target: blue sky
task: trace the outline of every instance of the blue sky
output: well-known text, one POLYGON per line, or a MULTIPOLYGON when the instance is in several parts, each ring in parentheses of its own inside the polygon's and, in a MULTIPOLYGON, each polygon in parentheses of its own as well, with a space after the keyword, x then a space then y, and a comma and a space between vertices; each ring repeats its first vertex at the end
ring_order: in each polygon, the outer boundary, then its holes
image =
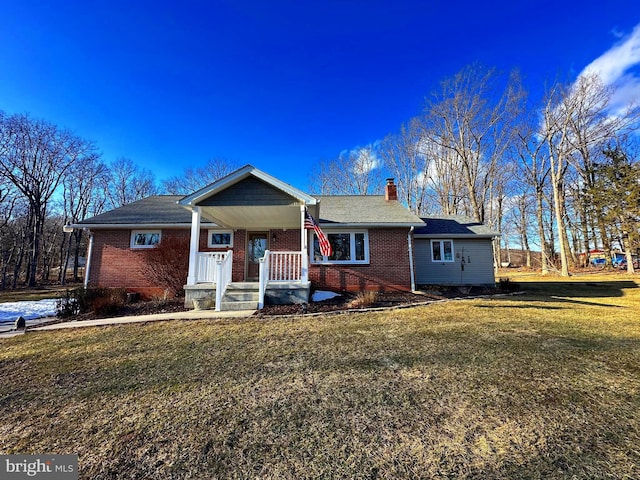
POLYGON ((629 43, 629 38, 640 38, 640 6, 636 0, 526 1, 484 2, 421 1, 228 1, 138 2, 131 0, 49 2, 26 0, 0 0, 3 22, 0 32, 0 109, 8 113, 26 112, 72 130, 82 137, 95 141, 107 162, 125 156, 163 179, 218 156, 241 164, 250 163, 304 190, 313 165, 323 158, 333 158, 342 151, 376 142, 422 110, 424 100, 440 81, 473 61, 505 71, 518 67, 531 94, 540 96, 546 81, 573 79, 591 63, 625 81, 629 92, 639 92, 640 41, 634 43, 622 53, 607 59, 606 53, 629 43), (614 68, 619 61, 628 62, 624 68, 614 68))

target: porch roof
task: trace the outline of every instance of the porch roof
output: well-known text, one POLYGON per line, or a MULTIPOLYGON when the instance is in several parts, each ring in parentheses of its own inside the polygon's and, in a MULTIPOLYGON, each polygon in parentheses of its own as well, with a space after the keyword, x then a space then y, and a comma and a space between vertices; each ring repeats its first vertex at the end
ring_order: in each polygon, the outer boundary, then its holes
POLYGON ((261 229, 274 228, 299 228, 301 224, 300 207, 304 205, 310 209, 313 215, 317 213, 317 199, 261 171, 250 165, 246 165, 238 170, 181 199, 176 203, 190 210, 195 207, 200 207, 203 216, 224 227, 261 229))

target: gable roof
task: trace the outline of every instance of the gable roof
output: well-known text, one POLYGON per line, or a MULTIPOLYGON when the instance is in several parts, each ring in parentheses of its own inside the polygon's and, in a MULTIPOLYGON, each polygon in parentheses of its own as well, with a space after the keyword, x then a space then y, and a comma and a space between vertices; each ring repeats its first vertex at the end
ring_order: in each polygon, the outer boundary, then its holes
POLYGON ((268 228, 269 219, 278 218, 282 225, 290 229, 300 225, 300 206, 305 205, 317 221, 325 227, 423 227, 425 222, 397 201, 387 201, 384 196, 336 195, 311 196, 249 165, 247 165, 188 196, 166 195, 152 196, 69 226, 73 228, 155 228, 191 226, 191 209, 196 206, 203 208, 202 223, 209 226, 221 225, 236 228, 252 225, 268 228))
POLYGON ((189 195, 179 200, 179 204, 185 207, 189 207, 197 205, 220 192, 231 187, 237 183, 250 177, 254 177, 268 185, 292 197, 305 205, 314 205, 318 202, 315 198, 276 178, 250 165, 245 166, 189 195))
MULTIPOLYGON (((318 196, 320 213, 318 221, 323 228, 330 228, 333 224, 337 227, 419 227, 424 225, 422 220, 396 201, 387 202, 383 196, 318 196)), ((134 202, 77 223, 73 226, 77 228, 143 228, 182 227, 191 225, 191 212, 177 203, 183 197, 174 195, 155 195, 134 202)), ((215 226, 215 222, 208 222, 203 218, 201 224, 215 226)))
POLYGON ((492 238, 500 235, 499 233, 492 230, 487 226, 468 217, 460 216, 430 216, 421 218, 426 224, 424 227, 418 228, 414 232, 417 237, 424 237, 471 238, 492 238))

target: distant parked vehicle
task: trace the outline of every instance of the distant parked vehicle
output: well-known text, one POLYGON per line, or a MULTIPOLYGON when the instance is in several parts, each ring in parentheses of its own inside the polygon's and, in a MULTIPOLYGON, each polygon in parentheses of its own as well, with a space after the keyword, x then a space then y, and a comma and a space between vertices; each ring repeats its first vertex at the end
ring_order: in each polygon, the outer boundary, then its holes
POLYGON ((596 268, 604 268, 606 265, 606 258, 602 257, 592 257, 590 260, 591 265, 596 268))
MULTIPOLYGON (((626 269, 628 264, 626 258, 623 258, 613 264, 614 268, 625 269, 626 269)), ((633 255, 632 259, 633 263, 633 267, 636 269, 640 269, 640 261, 638 257, 633 255)))
POLYGON ((626 256, 624 253, 618 252, 613 252, 612 255, 612 265, 614 268, 618 268, 621 264, 623 261, 625 264, 625 268, 626 266, 626 256))

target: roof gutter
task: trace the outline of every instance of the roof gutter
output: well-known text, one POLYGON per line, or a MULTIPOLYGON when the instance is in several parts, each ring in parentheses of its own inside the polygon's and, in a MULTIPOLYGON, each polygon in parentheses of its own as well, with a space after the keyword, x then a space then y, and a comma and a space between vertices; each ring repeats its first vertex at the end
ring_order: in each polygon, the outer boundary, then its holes
POLYGON ((425 223, 350 223, 328 222, 324 222, 321 220, 318 222, 321 228, 329 230, 333 228, 403 228, 410 227, 412 230, 416 227, 424 227, 425 223))
POLYGON ((499 234, 416 234, 414 238, 421 239, 439 238, 446 239, 466 239, 464 238, 473 239, 479 239, 483 238, 487 239, 491 239, 502 236, 499 234))
MULTIPOLYGON (((83 229, 87 228, 94 229, 138 229, 161 228, 191 228, 191 223, 170 223, 172 224, 164 223, 134 223, 112 224, 101 223, 99 224, 85 224, 81 223, 79 224, 68 224, 63 227, 64 231, 68 233, 74 229, 83 229)), ((202 225, 209 226, 216 226, 216 224, 212 222, 210 223, 202 222, 202 225)))

